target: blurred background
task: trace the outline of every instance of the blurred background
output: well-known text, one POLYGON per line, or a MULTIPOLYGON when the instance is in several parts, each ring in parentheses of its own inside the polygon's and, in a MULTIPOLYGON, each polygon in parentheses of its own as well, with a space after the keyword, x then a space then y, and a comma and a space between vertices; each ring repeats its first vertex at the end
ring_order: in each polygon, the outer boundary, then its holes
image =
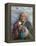
POLYGON ((27 12, 28 14, 28 22, 29 20, 32 25, 33 20, 33 8, 31 7, 25 7, 15 6, 11 6, 11 25, 15 23, 19 18, 20 13, 23 12, 27 12))

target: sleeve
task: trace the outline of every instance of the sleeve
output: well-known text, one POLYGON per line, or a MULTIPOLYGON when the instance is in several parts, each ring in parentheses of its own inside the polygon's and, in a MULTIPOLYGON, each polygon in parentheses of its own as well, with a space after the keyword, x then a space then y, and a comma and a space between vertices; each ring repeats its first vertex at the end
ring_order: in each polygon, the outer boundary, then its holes
POLYGON ((13 32, 15 32, 17 30, 18 26, 18 22, 16 22, 13 26, 13 32))
POLYGON ((25 25, 30 32, 32 33, 32 26, 30 22, 28 20, 25 24, 25 25))
POLYGON ((18 26, 16 22, 13 26, 13 31, 14 39, 17 39, 18 37, 18 26))
POLYGON ((29 34, 30 40, 33 40, 33 29, 31 24, 28 20, 25 25, 29 31, 29 34))

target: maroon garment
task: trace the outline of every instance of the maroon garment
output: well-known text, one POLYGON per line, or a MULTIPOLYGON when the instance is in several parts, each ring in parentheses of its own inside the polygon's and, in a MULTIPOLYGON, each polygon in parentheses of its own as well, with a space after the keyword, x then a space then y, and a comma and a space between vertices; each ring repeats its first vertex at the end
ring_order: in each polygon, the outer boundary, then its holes
POLYGON ((13 26, 13 29, 14 39, 18 39, 18 30, 17 30, 19 26, 17 21, 13 26))

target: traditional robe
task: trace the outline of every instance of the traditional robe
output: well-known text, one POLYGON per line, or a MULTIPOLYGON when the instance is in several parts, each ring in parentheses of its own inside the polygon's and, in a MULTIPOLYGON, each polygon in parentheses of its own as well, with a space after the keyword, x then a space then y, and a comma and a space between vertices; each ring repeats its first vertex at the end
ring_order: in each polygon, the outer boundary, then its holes
POLYGON ((28 21, 24 22, 26 23, 22 22, 21 21, 22 25, 21 23, 22 26, 20 31, 19 28, 19 23, 18 25, 19 21, 18 21, 12 26, 14 26, 13 29, 14 39, 17 39, 15 40, 19 39, 23 40, 22 39, 28 40, 26 39, 33 40, 32 31, 33 31, 32 28, 31 23, 28 21))

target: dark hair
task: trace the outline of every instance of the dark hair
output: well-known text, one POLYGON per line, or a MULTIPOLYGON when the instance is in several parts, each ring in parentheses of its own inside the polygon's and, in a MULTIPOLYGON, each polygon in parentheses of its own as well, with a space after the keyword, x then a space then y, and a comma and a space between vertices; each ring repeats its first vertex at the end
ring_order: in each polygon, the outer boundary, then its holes
POLYGON ((24 12, 21 12, 19 16, 19 20, 21 20, 21 17, 24 12))

